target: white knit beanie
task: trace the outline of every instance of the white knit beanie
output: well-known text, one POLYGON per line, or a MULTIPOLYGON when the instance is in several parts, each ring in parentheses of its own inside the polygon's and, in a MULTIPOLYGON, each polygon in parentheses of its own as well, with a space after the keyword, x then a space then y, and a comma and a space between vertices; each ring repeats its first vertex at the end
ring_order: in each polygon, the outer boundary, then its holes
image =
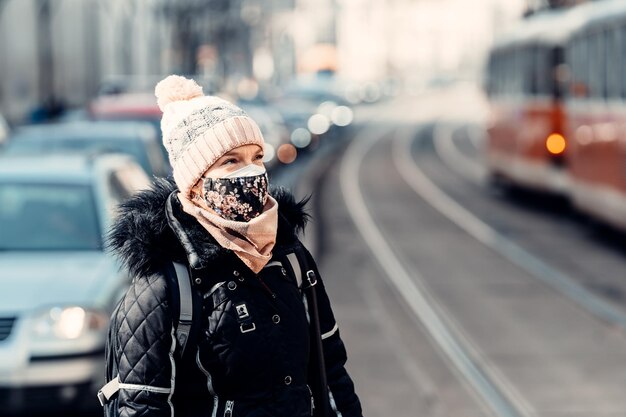
POLYGON ((189 197, 193 186, 207 170, 224 154, 237 147, 249 144, 256 144, 264 148, 264 141, 258 125, 239 107, 223 99, 213 96, 204 96, 202 89, 194 80, 175 75, 170 75, 157 84, 155 90, 158 105, 163 112, 161 127, 164 145, 168 153, 173 170, 174 179, 180 191, 189 197))

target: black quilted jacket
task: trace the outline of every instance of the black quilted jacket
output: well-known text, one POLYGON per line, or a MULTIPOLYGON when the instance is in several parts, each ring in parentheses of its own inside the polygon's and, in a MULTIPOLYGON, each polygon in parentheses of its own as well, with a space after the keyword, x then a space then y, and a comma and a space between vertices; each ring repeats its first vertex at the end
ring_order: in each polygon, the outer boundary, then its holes
MULTIPOLYGON (((203 417, 222 416, 243 417, 303 417, 312 415, 312 398, 310 388, 308 325, 304 306, 286 257, 300 243, 295 234, 305 226, 307 217, 303 210, 304 203, 296 203, 291 195, 281 189, 272 192, 279 204, 279 228, 272 261, 256 276, 232 252, 220 247, 195 219, 182 211, 173 183, 158 179, 153 188, 140 194, 123 205, 118 219, 109 236, 109 243, 135 278, 112 320, 110 341, 114 357, 107 359, 120 367, 110 372, 119 372, 120 393, 108 407, 109 414, 127 417, 150 416, 203 417), (196 302, 192 335, 182 358, 174 337, 174 322, 179 316, 172 293, 174 275, 165 273, 173 261, 189 264, 196 302)), ((336 416, 357 417, 363 414, 352 382, 344 367, 346 353, 321 279, 316 288, 319 306, 331 406, 336 416)))

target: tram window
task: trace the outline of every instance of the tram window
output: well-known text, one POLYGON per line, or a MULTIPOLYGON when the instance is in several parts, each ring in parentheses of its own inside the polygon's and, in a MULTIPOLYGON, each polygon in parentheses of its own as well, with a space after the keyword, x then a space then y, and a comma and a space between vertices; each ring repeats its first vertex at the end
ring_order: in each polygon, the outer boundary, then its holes
POLYGON ((576 71, 575 78, 577 82, 588 87, 588 73, 589 61, 588 57, 586 53, 587 49, 586 48, 587 44, 585 38, 583 38, 578 40, 576 48, 576 71))
POLYGON ((579 77, 578 76, 578 43, 571 43, 565 51, 565 62, 567 66, 569 72, 567 80, 561 84, 561 93, 563 97, 570 97, 575 96, 574 91, 575 85, 578 81, 579 77))
POLYGON ((504 70, 503 77, 503 93, 506 97, 511 94, 511 88, 513 81, 513 76, 512 67, 513 69, 512 61, 513 55, 510 53, 506 53, 503 60, 503 66, 504 70))
POLYGON ((501 56, 499 54, 494 56, 494 79, 495 85, 494 83, 495 92, 498 96, 502 94, 502 79, 503 73, 501 56))
POLYGON ((599 96, 599 79, 598 62, 597 62, 600 57, 598 54, 598 43, 595 36, 591 36, 588 40, 589 64, 588 73, 590 96, 596 98, 599 96))
POLYGON ((523 86, 522 71, 524 59, 523 54, 522 55, 519 50, 511 55, 511 62, 510 71, 511 77, 510 91, 511 95, 518 95, 523 92, 523 86))
POLYGON ((540 75, 538 67, 539 57, 539 52, 538 48, 529 48, 526 55, 527 59, 526 73, 528 74, 529 78, 529 83, 527 91, 530 95, 537 95, 538 91, 539 81, 540 75))
POLYGON ((543 96, 552 94, 552 89, 553 69, 551 53, 552 51, 548 49, 538 49, 536 54, 537 60, 536 64, 537 72, 537 83, 538 81, 537 90, 538 94, 543 95, 543 96))
POLYGON ((497 95, 501 95, 502 91, 502 68, 501 59, 498 55, 494 55, 494 93, 497 95))
POLYGON ((563 83, 562 86, 561 95, 569 97, 570 95, 569 86, 571 82, 577 80, 576 71, 577 53, 575 43, 570 43, 566 49, 564 49, 564 61, 568 68, 569 72, 569 79, 567 83, 563 83))
POLYGON ((577 38, 568 49, 568 57, 567 59, 570 66, 571 73, 569 85, 570 87, 568 90, 567 95, 575 98, 579 98, 585 95, 584 89, 585 81, 583 68, 585 67, 587 61, 584 56, 583 41, 579 38, 577 38))
POLYGON ((512 88, 514 81, 514 64, 513 60, 514 56, 508 53, 505 60, 505 66, 506 70, 504 76, 504 91, 506 95, 511 95, 513 91, 512 88))
POLYGON ((597 96, 601 98, 607 98, 607 68, 607 61, 606 57, 608 49, 607 41, 606 32, 601 32, 596 35, 596 45, 598 45, 598 51, 596 51, 596 59, 598 60, 596 63, 596 68, 598 79, 598 87, 599 91, 597 96))
POLYGON ((524 49, 520 50, 517 50, 514 55, 514 60, 511 71, 513 75, 513 82, 511 86, 511 90, 512 94, 517 95, 524 94, 524 87, 523 70, 525 63, 524 49))
POLYGON ((587 36, 579 37, 576 43, 577 55, 575 82, 574 86, 575 90, 574 94, 578 97, 590 97, 590 88, 592 64, 589 53, 590 38, 587 36))
POLYGON ((493 93, 493 74, 494 64, 492 56, 488 56, 487 64, 485 70, 485 82, 486 90, 488 95, 492 95, 493 93))
POLYGON ((502 55, 499 55, 497 61, 497 90, 499 95, 503 95, 504 93, 504 79, 505 75, 504 58, 502 55))
POLYGON ((618 59, 621 63, 621 67, 619 73, 621 76, 621 94, 623 98, 626 98, 626 27, 621 28, 621 37, 622 41, 620 45, 620 52, 618 55, 618 59))
POLYGON ((592 57, 590 61, 591 68, 590 75, 590 81, 591 95, 595 98, 600 99, 606 97, 606 61, 604 43, 604 38, 602 33, 598 33, 592 37, 591 49, 592 57))
POLYGON ((511 95, 524 95, 524 84, 523 77, 524 59, 523 50, 516 50, 514 54, 512 54, 511 67, 512 82, 511 83, 511 95))
POLYGON ((620 59, 614 59, 614 57, 619 57, 620 43, 620 31, 616 29, 605 32, 606 46, 605 60, 606 64, 605 68, 606 70, 606 97, 613 98, 619 97, 621 88, 621 84, 620 75, 622 70, 620 59))
POLYGON ((504 83, 504 74, 505 70, 504 66, 503 57, 501 53, 497 56, 496 67, 496 75, 497 85, 496 89, 497 89, 499 95, 503 95, 504 83))
POLYGON ((502 95, 502 64, 501 59, 499 55, 494 55, 494 70, 493 74, 494 82, 494 95, 502 95))
POLYGON ((533 95, 536 95, 540 93, 541 81, 542 76, 541 65, 542 58, 541 55, 541 50, 536 47, 532 49, 531 57, 532 61, 532 82, 533 82, 531 86, 533 95))
POLYGON ((498 91, 500 95, 504 95, 505 94, 506 72, 506 64, 505 57, 506 56, 502 55, 498 58, 498 91))
POLYGON ((501 62, 502 68, 501 83, 501 89, 502 95, 508 95, 509 93, 510 74, 509 55, 508 53, 503 53, 501 62))
POLYGON ((530 91, 530 86, 531 70, 529 57, 529 53, 527 48, 523 48, 518 50, 518 64, 517 77, 519 81, 518 90, 523 95, 528 95, 530 91))
POLYGON ((507 82, 509 77, 508 58, 508 55, 502 54, 500 62, 500 91, 502 95, 506 95, 508 92, 508 86, 507 82))
POLYGON ((555 47, 548 51, 549 66, 548 70, 550 75, 547 79, 547 93, 555 97, 563 97, 569 78, 569 67, 565 61, 565 51, 563 47, 555 47))
POLYGON ((487 60, 483 75, 483 84, 488 97, 493 95, 493 60, 490 55, 487 60))

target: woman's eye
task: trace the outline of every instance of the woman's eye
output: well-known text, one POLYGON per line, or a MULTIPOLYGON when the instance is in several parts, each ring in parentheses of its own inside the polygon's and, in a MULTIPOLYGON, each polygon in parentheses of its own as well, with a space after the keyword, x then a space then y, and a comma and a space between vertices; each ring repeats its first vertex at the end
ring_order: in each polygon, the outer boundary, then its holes
POLYGON ((237 162, 236 159, 232 158, 228 158, 230 159, 226 159, 222 164, 223 165, 233 164, 237 162))
POLYGON ((256 160, 261 160, 265 157, 264 156, 263 154, 260 154, 256 156, 255 159, 256 160))

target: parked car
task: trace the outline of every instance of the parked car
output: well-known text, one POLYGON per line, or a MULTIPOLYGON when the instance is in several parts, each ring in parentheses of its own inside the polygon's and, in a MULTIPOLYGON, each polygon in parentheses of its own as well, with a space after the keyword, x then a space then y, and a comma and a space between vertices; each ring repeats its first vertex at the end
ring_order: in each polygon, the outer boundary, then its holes
POLYGON ((160 121, 163 114, 157 104, 156 98, 153 93, 124 93, 122 94, 116 94, 100 96, 93 100, 88 107, 88 113, 91 118, 95 120, 128 121, 146 121, 153 125, 156 129, 160 131, 160 121))
POLYGON ((103 122, 83 121, 44 125, 27 126, 17 130, 4 150, 4 154, 14 156, 21 155, 65 153, 75 151, 95 151, 104 150, 123 153, 130 155, 137 161, 148 175, 167 176, 170 172, 169 166, 160 149, 161 144, 157 131, 151 126, 145 123, 135 122, 103 122))
POLYGON ((160 148, 165 160, 168 161, 167 151, 161 142, 161 133, 160 124, 162 113, 157 104, 155 95, 152 93, 139 93, 121 92, 118 93, 99 96, 90 103, 88 107, 88 114, 91 120, 112 121, 140 121, 149 123, 154 127, 158 134, 160 148))
POLYGON ((28 414, 38 411, 87 410, 99 406, 96 394, 102 383, 104 372, 104 343, 110 315, 115 305, 129 284, 129 277, 121 271, 118 263, 103 250, 105 232, 112 222, 116 205, 139 189, 147 187, 150 181, 141 168, 129 156, 108 154, 41 157, 0 157, 0 353, 0 410, 4 413, 28 414))

